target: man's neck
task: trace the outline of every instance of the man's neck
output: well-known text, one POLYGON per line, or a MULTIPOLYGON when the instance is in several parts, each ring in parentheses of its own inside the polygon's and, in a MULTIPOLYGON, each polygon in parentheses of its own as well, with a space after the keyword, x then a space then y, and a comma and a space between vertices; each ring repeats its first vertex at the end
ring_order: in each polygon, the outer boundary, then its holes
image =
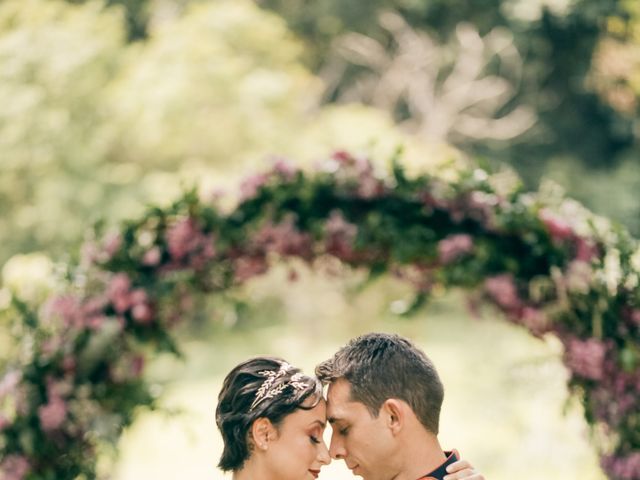
POLYGON ((445 462, 446 456, 435 435, 426 433, 418 435, 410 440, 403 449, 404 467, 394 480, 416 480, 436 469, 445 462))

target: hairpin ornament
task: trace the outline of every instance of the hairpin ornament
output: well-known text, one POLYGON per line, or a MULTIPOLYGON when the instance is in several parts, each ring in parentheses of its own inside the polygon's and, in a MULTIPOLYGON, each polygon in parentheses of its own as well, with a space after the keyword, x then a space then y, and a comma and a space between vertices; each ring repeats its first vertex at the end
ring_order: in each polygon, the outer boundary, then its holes
POLYGON ((256 393, 256 396, 249 409, 251 411, 264 400, 277 397, 289 386, 297 390, 303 390, 309 386, 306 382, 301 381, 304 376, 302 373, 297 373, 292 376, 290 380, 279 385, 274 386, 279 378, 284 377, 293 367, 284 361, 278 370, 265 370, 257 372, 262 376, 267 377, 256 393))

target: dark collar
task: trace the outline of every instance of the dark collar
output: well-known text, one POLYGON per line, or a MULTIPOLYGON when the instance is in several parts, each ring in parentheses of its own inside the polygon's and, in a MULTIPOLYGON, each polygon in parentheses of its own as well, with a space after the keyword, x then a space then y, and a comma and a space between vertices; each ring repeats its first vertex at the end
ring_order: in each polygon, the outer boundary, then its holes
POLYGON ((444 463, 437 468, 431 472, 419 478, 419 480, 442 480, 447 473, 446 467, 451 464, 458 460, 458 458, 455 452, 444 452, 447 457, 444 463))

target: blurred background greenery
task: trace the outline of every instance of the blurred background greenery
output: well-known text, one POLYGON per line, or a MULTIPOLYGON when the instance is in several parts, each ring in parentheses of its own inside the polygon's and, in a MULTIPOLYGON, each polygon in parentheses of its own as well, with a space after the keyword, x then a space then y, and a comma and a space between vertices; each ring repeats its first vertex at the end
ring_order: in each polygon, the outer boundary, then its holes
MULTIPOLYGON (((186 187, 197 186, 204 196, 234 190, 242 176, 267 165, 272 156, 285 156, 310 165, 338 147, 365 153, 382 163, 398 145, 404 145, 407 170, 426 170, 458 158, 473 158, 492 169, 514 169, 531 189, 550 178, 595 211, 626 225, 637 236, 640 232, 639 100, 640 96, 640 3, 632 0, 400 0, 3 0, 0 4, 0 216, 0 310, 13 294, 37 305, 55 287, 63 262, 75 262, 89 226, 137 216, 147 203, 169 203, 186 187)), ((493 319, 477 323, 458 307, 458 296, 439 299, 414 319, 401 321, 387 312, 404 295, 382 282, 353 297, 333 280, 306 274, 294 287, 281 285, 276 274, 239 293, 245 308, 220 307, 213 321, 202 311, 183 333, 188 361, 178 365, 161 359, 151 368, 160 385, 178 377, 167 389, 166 403, 187 409, 185 416, 163 421, 160 414, 146 414, 123 441, 119 478, 147 477, 176 478, 171 465, 195 479, 215 476, 215 458, 220 447, 211 418, 218 385, 227 368, 248 355, 275 352, 309 369, 352 335, 376 328, 410 334, 433 355, 449 389, 445 418, 444 443, 458 447, 491 478, 562 476, 601 479, 578 412, 571 405, 563 418, 564 378, 557 345, 537 341, 493 319)), ((0 365, 6 348, 6 318, 0 326, 0 365)), ((343 475, 337 466, 325 478, 343 475)))

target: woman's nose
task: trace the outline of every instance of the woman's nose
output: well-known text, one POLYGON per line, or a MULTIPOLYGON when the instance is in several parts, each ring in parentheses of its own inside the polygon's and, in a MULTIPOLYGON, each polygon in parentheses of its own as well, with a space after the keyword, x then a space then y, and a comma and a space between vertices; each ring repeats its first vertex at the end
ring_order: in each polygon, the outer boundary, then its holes
POLYGON ((328 449, 324 441, 323 440, 319 446, 320 450, 318 457, 318 459, 322 465, 328 465, 331 461, 331 457, 330 457, 328 449))

